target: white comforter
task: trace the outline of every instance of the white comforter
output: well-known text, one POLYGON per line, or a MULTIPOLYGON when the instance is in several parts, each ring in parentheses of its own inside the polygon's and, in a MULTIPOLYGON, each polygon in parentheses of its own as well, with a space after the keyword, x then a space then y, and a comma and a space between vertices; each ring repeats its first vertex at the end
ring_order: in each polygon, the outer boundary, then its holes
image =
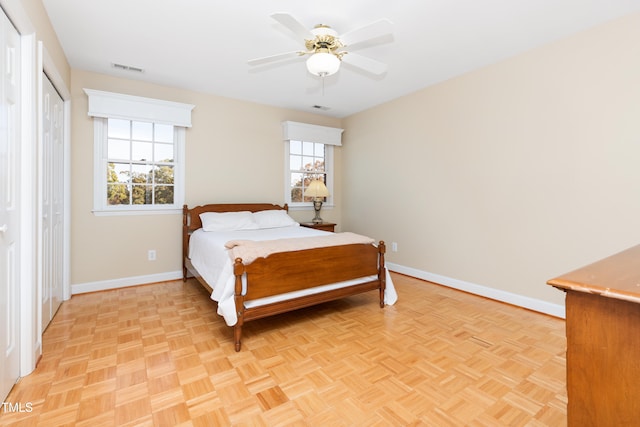
MULTIPOLYGON (((230 240, 252 240, 259 241, 300 237, 308 237, 324 235, 328 232, 298 226, 252 230, 206 232, 199 228, 191 235, 189 247, 189 257, 193 265, 204 279, 213 289, 211 298, 218 302, 218 314, 223 316, 227 325, 233 326, 237 321, 234 298, 235 278, 233 274, 233 264, 229 249, 224 246, 230 240)), ((385 303, 392 306, 397 300, 397 295, 391 278, 387 270, 386 279, 385 303)), ((323 290, 340 287, 346 284, 357 283, 357 281, 349 281, 349 282, 321 287, 316 290, 323 290)), ((305 293, 302 291, 286 297, 290 298, 305 293)), ((269 301, 263 301, 263 303, 274 301, 272 297, 269 301)))

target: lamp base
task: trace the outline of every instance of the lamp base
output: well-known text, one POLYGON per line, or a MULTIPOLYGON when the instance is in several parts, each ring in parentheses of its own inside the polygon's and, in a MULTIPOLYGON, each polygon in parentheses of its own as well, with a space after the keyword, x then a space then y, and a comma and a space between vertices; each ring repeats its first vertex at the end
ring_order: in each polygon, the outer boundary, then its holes
POLYGON ((315 215, 312 221, 314 224, 323 223, 323 219, 319 215, 323 202, 321 199, 317 198, 318 199, 314 199, 313 203, 315 212, 315 215))

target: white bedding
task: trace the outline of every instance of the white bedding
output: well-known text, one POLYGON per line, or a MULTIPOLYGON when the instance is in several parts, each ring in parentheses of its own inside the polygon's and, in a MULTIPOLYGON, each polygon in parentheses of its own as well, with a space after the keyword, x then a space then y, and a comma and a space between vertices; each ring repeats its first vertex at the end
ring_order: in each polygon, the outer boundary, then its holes
MULTIPOLYGON (((191 236, 189 246, 189 257, 193 265, 204 279, 213 289, 211 298, 218 302, 218 314, 224 317, 226 324, 232 327, 237 321, 234 298, 235 278, 233 274, 233 264, 229 251, 224 244, 231 240, 253 240, 260 241, 277 239, 325 235, 327 232, 299 226, 249 230, 223 231, 206 232, 201 229, 194 231, 191 236)), ((391 278, 387 270, 386 278, 385 303, 392 306, 397 300, 397 295, 391 278)), ((329 288, 335 288, 347 286, 360 282, 372 280, 372 276, 360 280, 344 282, 317 288, 302 292, 306 294, 323 291, 329 288)), ((268 299, 252 301, 253 306, 274 301, 273 296, 268 299)), ((285 295, 278 299, 285 299, 301 295, 300 290, 292 295, 285 295)))

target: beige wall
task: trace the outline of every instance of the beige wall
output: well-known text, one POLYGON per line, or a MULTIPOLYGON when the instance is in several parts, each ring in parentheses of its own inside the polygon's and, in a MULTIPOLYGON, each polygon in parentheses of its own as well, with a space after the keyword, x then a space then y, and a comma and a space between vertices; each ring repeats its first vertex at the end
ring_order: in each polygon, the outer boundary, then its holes
MULTIPOLYGON (((191 206, 214 202, 266 202, 282 204, 284 199, 284 145, 282 138, 281 121, 290 120, 328 126, 341 127, 340 120, 311 114, 240 101, 76 70, 71 72, 72 109, 72 176, 71 285, 171 272, 181 270, 181 215, 149 215, 112 217, 96 216, 92 214, 93 180, 93 120, 87 116, 87 98, 82 88, 101 90, 195 104, 192 117, 193 127, 186 132, 186 203, 191 206), (150 248, 157 250, 157 261, 147 261, 147 252, 150 248)), ((326 220, 341 222, 340 177, 339 171, 336 175, 336 208, 322 211, 326 220)), ((297 220, 307 220, 313 217, 312 210, 291 212, 297 220)), ((341 151, 338 147, 335 151, 336 170, 340 171, 341 151)))
MULTIPOLYGON (((634 15, 340 120, 80 71, 71 72, 72 110, 72 233, 71 284, 75 284, 169 272, 180 270, 180 215, 97 217, 92 214, 92 120, 87 117, 84 87, 195 104, 192 128, 187 131, 186 202, 191 205, 213 202, 265 201, 283 202, 283 150, 280 121, 291 120, 345 128, 343 147, 336 150, 335 210, 323 209, 323 218, 340 223, 340 228, 399 243, 398 253, 387 252, 391 263, 562 305, 563 294, 545 285, 546 279, 638 243, 640 210, 640 84, 640 46, 640 15, 634 15), (157 262, 146 261, 147 249, 157 249, 157 262)), ((300 221, 312 217, 311 211, 291 213, 300 221)))
POLYGON ((343 158, 343 227, 398 243, 398 253, 388 253, 388 261, 400 265, 557 304, 563 303, 563 293, 545 285, 547 279, 640 243, 640 22, 640 14, 636 14, 437 85, 345 119, 343 158))

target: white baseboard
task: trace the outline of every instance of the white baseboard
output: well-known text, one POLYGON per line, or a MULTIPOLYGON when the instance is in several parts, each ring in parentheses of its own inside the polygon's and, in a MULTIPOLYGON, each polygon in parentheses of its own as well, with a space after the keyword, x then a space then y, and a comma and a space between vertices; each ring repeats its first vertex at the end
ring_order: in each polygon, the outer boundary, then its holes
POLYGON ((565 319, 565 309, 564 305, 553 304, 548 302, 476 284, 452 278, 407 267, 392 263, 386 263, 387 268, 391 271, 414 277, 466 292, 517 306, 556 317, 565 319))
POLYGON ((120 288, 166 281, 181 279, 183 276, 182 270, 141 276, 139 276, 109 280, 84 283, 71 285, 71 291, 72 295, 120 288))
MULTIPOLYGON (((565 315, 565 309, 563 305, 554 304, 544 301, 460 280, 392 263, 386 263, 387 268, 391 271, 414 277, 473 294, 510 304, 564 319, 565 315)), ((85 283, 71 285, 72 295, 133 286, 172 280, 182 279, 182 270, 164 273, 85 283)))

